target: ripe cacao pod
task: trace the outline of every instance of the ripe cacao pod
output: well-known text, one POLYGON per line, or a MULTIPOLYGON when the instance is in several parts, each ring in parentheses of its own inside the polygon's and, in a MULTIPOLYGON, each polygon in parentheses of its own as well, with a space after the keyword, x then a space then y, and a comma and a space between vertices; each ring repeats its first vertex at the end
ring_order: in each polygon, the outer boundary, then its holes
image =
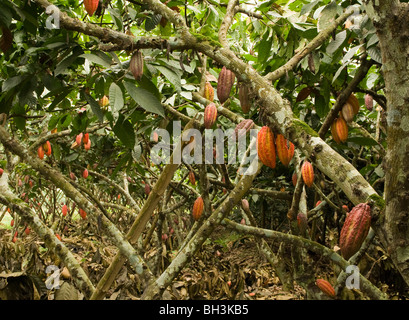
POLYGON ((59 234, 55 234, 56 238, 60 241, 61 241, 61 236, 59 234))
POLYGON ((251 103, 249 97, 249 90, 248 86, 242 83, 239 86, 239 97, 240 105, 244 114, 249 112, 251 107, 251 103))
POLYGON ((80 208, 79 211, 79 213, 82 219, 86 219, 87 214, 84 210, 80 208))
POLYGON ((368 111, 372 111, 373 109, 373 97, 371 95, 367 94, 365 96, 365 105, 368 111))
POLYGON ((143 56, 141 51, 137 50, 138 51, 134 52, 131 58, 130 63, 130 70, 134 77, 137 81, 141 79, 143 74, 144 67, 144 63, 143 56))
POLYGON ((274 138, 274 134, 268 126, 263 126, 258 133, 257 138, 257 150, 258 156, 261 162, 265 165, 269 167, 274 169, 276 165, 276 156, 274 138))
POLYGON ((198 197, 195 201, 193 207, 193 209, 192 214, 195 221, 198 221, 200 218, 203 212, 204 207, 204 203, 202 197, 198 197))
POLYGON ((14 219, 12 219, 10 223, 10 226, 13 227, 14 225, 14 219))
POLYGON ((330 297, 335 298, 335 290, 331 284, 326 280, 322 279, 317 279, 316 282, 317 286, 319 287, 321 291, 330 297))
POLYGON ((84 5, 85 9, 90 16, 92 16, 97 9, 99 4, 99 0, 84 0, 84 5))
POLYGON ((83 141, 84 145, 88 143, 89 139, 89 133, 85 133, 83 137, 83 141))
POLYGON ((351 94, 344 106, 342 107, 341 112, 342 117, 348 122, 351 122, 355 116, 359 111, 360 106, 358 100, 354 94, 351 94))
POLYGON ((340 117, 335 119, 331 126, 331 130, 332 136, 334 140, 338 144, 342 142, 342 143, 346 141, 348 137, 348 126, 344 118, 340 117))
POLYGON ((217 117, 217 108, 215 104, 213 103, 211 103, 207 105, 204 112, 204 124, 206 129, 210 129, 216 121, 217 117))
POLYGON ((230 70, 223 66, 221 71, 219 75, 217 86, 217 95, 220 102, 222 104, 228 99, 235 80, 235 74, 230 70))
POLYGON ((193 171, 190 171, 188 176, 189 178, 190 183, 193 185, 197 184, 196 183, 195 179, 195 175, 193 171))
POLYGON ((252 119, 244 119, 238 124, 237 125, 235 129, 236 137, 240 137, 241 135, 245 134, 251 130, 254 126, 254 123, 252 119))
POLYGON ((26 227, 25 231, 24 231, 26 235, 29 235, 30 233, 30 228, 28 227, 26 227))
POLYGON ((84 144, 84 148, 86 151, 90 150, 91 146, 91 140, 89 139, 87 144, 84 144))
POLYGON ((212 103, 214 100, 214 89, 210 82, 206 81, 204 89, 204 98, 211 101, 212 103))
POLYGON ((4 171, 1 167, 0 170, 0 179, 3 174, 4 171))
POLYGON ((367 235, 369 231, 371 223, 371 209, 369 205, 365 203, 361 203, 356 206, 348 213, 340 233, 340 238, 339 242, 342 256, 347 260, 355 254, 359 250, 367 235))
POLYGON ((289 164, 291 160, 294 155, 294 144, 286 140, 284 136, 280 134, 278 134, 276 138, 276 142, 277 154, 279 159, 282 163, 284 166, 288 167, 289 164))
POLYGON ((76 138, 76 143, 79 147, 81 145, 83 137, 83 133, 81 133, 77 135, 76 138))
POLYGON ((302 164, 301 172, 304 183, 309 187, 310 187, 313 185, 314 179, 314 172, 312 164, 308 161, 304 161, 303 166, 302 164))
POLYGON ((44 158, 44 151, 43 146, 40 146, 38 149, 38 156, 42 161, 44 158))
POLYGON ((86 169, 85 168, 82 174, 83 178, 86 179, 87 179, 87 178, 89 174, 88 170, 86 169))
POLYGON ((64 218, 66 216, 68 212, 68 208, 66 204, 64 204, 62 208, 62 214, 64 218))

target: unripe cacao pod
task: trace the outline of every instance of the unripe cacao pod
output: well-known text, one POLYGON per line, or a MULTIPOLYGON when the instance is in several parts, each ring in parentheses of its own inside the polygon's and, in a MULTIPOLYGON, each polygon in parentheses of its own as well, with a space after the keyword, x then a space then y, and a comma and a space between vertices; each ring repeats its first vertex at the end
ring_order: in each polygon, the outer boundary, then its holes
POLYGON ((317 286, 319 287, 321 291, 330 297, 335 298, 335 290, 329 282, 323 279, 317 279, 316 282, 317 286))
POLYGON ((85 9, 90 16, 92 16, 97 9, 99 4, 99 0, 84 0, 84 5, 85 9))
POLYGON ((202 197, 198 197, 195 201, 193 207, 193 209, 192 214, 195 221, 198 221, 200 218, 203 212, 204 207, 204 203, 202 197))
POLYGON ((348 213, 340 233, 340 247, 342 256, 347 260, 355 254, 359 250, 367 235, 369 231, 371 223, 371 209, 369 205, 365 203, 361 203, 356 206, 348 213))
POLYGON ((304 183, 309 187, 310 187, 313 185, 314 179, 314 172, 312 164, 308 161, 304 161, 303 166, 302 164, 301 172, 304 183))
POLYGON ((373 97, 371 95, 367 94, 365 96, 365 105, 367 109, 367 110, 372 111, 373 109, 373 97))
POLYGON ((257 138, 257 150, 258 156, 261 162, 265 165, 269 167, 274 169, 276 165, 276 156, 274 138, 274 134, 268 126, 263 126, 258 133, 257 138))
POLYGON ((282 163, 284 166, 288 167, 289 164, 291 160, 294 155, 294 144, 286 140, 284 136, 280 134, 278 134, 276 138, 276 142, 277 154, 279 159, 282 163))
POLYGON ((254 126, 254 123, 252 119, 244 119, 238 124, 237 125, 235 129, 236 137, 240 137, 241 135, 245 134, 251 130, 254 126), (243 131, 244 129, 246 131, 243 131), (243 130, 241 130, 242 128, 243 130))
POLYGON ((214 100, 214 89, 210 82, 206 81, 204 89, 204 98, 211 101, 212 103, 214 100))
POLYGON ((141 79, 143 74, 144 64, 143 56, 141 51, 137 50, 138 51, 134 52, 131 58, 130 63, 130 69, 136 81, 141 79))
POLYGON ((41 145, 38 149, 38 156, 42 161, 44 158, 44 150, 42 146, 41 145))
POLYGON ((244 114, 249 112, 251 107, 251 103, 249 97, 249 90, 248 86, 242 83, 239 86, 239 97, 240 105, 244 114))
POLYGON ((190 183, 193 185, 197 184, 196 183, 195 179, 195 175, 193 171, 190 171, 188 176, 189 178, 190 183))
POLYGON ((215 104, 213 103, 211 103, 207 105, 204 112, 204 124, 206 129, 210 129, 216 121, 217 117, 217 108, 215 104))
POLYGON ((348 126, 345 120, 341 117, 335 119, 331 126, 331 130, 332 136, 335 142, 339 144, 339 143, 344 142, 347 140, 348 136, 348 126))
POLYGON ((219 75, 217 86, 217 95, 220 102, 222 104, 228 99, 235 80, 235 74, 230 70, 223 66, 221 71, 219 75))
POLYGON ((105 94, 103 97, 99 99, 99 103, 98 101, 100 107, 106 107, 109 103, 109 99, 105 94))

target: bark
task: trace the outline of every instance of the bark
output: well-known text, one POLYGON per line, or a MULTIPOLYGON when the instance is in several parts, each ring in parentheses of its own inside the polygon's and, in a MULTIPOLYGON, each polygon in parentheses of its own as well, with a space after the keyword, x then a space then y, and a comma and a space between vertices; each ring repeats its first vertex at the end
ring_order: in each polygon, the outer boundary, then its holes
POLYGON ((385 95, 388 103, 387 108, 387 150, 383 165, 385 173, 385 197, 386 207, 383 227, 382 240, 391 258, 408 285, 409 283, 409 162, 409 110, 408 106, 409 98, 409 66, 408 62, 409 42, 409 31, 406 27, 409 21, 409 4, 390 0, 388 1, 365 1, 366 10, 376 28, 382 55, 382 69, 385 82, 385 95))

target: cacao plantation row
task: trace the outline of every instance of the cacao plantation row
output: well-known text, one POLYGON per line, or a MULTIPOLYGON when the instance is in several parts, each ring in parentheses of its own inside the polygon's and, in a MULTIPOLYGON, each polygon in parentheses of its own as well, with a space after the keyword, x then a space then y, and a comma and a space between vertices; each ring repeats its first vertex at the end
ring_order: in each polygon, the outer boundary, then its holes
MULTIPOLYGON (((393 18, 390 12, 405 12, 407 4, 396 1, 263 1, 182 1, 4 0, 1 6, 0 71, 0 300, 286 300, 406 300, 409 296, 407 205, 406 145, 408 140, 406 97, 406 64, 394 56, 406 52, 409 40, 396 34, 408 17, 393 18)), ((175 314, 173 308, 159 314, 175 314)))

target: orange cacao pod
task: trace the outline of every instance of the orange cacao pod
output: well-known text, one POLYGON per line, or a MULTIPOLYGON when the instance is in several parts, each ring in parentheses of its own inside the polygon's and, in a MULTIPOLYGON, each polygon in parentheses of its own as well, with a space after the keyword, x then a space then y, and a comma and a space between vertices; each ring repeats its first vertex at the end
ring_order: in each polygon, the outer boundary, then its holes
POLYGON ((288 167, 289 164, 291 160, 294 155, 294 144, 286 140, 284 136, 280 134, 278 134, 276 138, 276 140, 277 156, 284 166, 288 167))
POLYGON ((249 90, 248 86, 242 83, 239 87, 239 97, 240 105, 244 114, 249 112, 251 107, 251 103, 249 97, 249 90))
POLYGON ((87 214, 84 210, 80 208, 79 211, 79 213, 82 219, 86 219, 87 214))
POLYGON ((137 50, 138 51, 134 52, 131 58, 130 63, 130 68, 131 72, 136 80, 140 80, 142 78, 144 66, 143 56, 141 51, 137 50))
POLYGON ((312 164, 308 161, 304 161, 303 166, 302 164, 301 172, 304 183, 309 187, 310 187, 313 185, 314 179, 314 172, 312 164))
POLYGON ((62 208, 62 214, 64 218, 66 216, 68 212, 68 208, 66 204, 64 204, 62 208))
POLYGON ((42 161, 44 157, 44 151, 43 146, 40 146, 38 149, 38 156, 42 161))
POLYGON ((348 126, 344 118, 340 117, 336 119, 335 119, 331 126, 331 130, 332 136, 335 142, 339 144, 339 143, 344 142, 347 140, 348 136, 348 126))
POLYGON ((294 187, 296 187, 297 181, 297 175, 295 171, 292 176, 292 182, 294 187))
POLYGON ((331 284, 327 281, 323 279, 317 279, 316 282, 317 286, 319 287, 321 291, 330 297, 335 298, 335 290, 331 284))
POLYGON ((365 203, 361 203, 356 206, 348 213, 340 233, 340 247, 342 256, 347 260, 355 254, 359 250, 367 235, 369 231, 371 223, 371 209, 369 205, 365 203))
POLYGON ((204 124, 206 129, 210 129, 212 127, 216 120, 217 116, 217 108, 215 104, 213 103, 211 103, 207 105, 204 112, 204 124))
POLYGON ((97 9, 99 4, 99 0, 84 0, 84 5, 85 9, 90 16, 92 16, 97 9))
POLYGON ((198 221, 200 218, 203 212, 204 207, 204 203, 202 197, 198 197, 195 201, 193 207, 193 209, 192 214, 195 221, 198 221))
POLYGON ((188 176, 189 178, 190 183, 193 185, 195 185, 196 181, 195 180, 195 175, 193 171, 190 171, 188 176))
POLYGON ((219 75, 217 86, 217 95, 220 102, 222 104, 228 99, 235 80, 235 76, 233 72, 225 67, 224 65, 219 75))
POLYGON ((87 143, 88 144, 84 144, 84 148, 86 151, 90 150, 91 146, 91 140, 89 139, 87 143))
POLYGON ((341 111, 342 116, 347 122, 351 122, 355 116, 359 111, 360 106, 358 100, 354 94, 351 94, 346 103, 342 108, 341 111))
POLYGON ((4 171, 1 167, 0 170, 0 179, 3 174, 4 171))
POLYGON ((85 168, 82 174, 83 178, 86 179, 87 179, 87 178, 89 174, 88 170, 86 169, 85 168))
POLYGON ((211 101, 212 103, 214 100, 214 89, 210 82, 207 81, 205 85, 204 92, 204 98, 211 101))
POLYGON ((261 162, 265 165, 269 167, 274 169, 276 165, 276 158, 274 138, 274 134, 268 126, 263 126, 258 133, 257 138, 257 150, 258 156, 261 162))
POLYGON ((83 137, 83 142, 85 146, 88 142, 89 140, 89 133, 85 133, 83 137))

